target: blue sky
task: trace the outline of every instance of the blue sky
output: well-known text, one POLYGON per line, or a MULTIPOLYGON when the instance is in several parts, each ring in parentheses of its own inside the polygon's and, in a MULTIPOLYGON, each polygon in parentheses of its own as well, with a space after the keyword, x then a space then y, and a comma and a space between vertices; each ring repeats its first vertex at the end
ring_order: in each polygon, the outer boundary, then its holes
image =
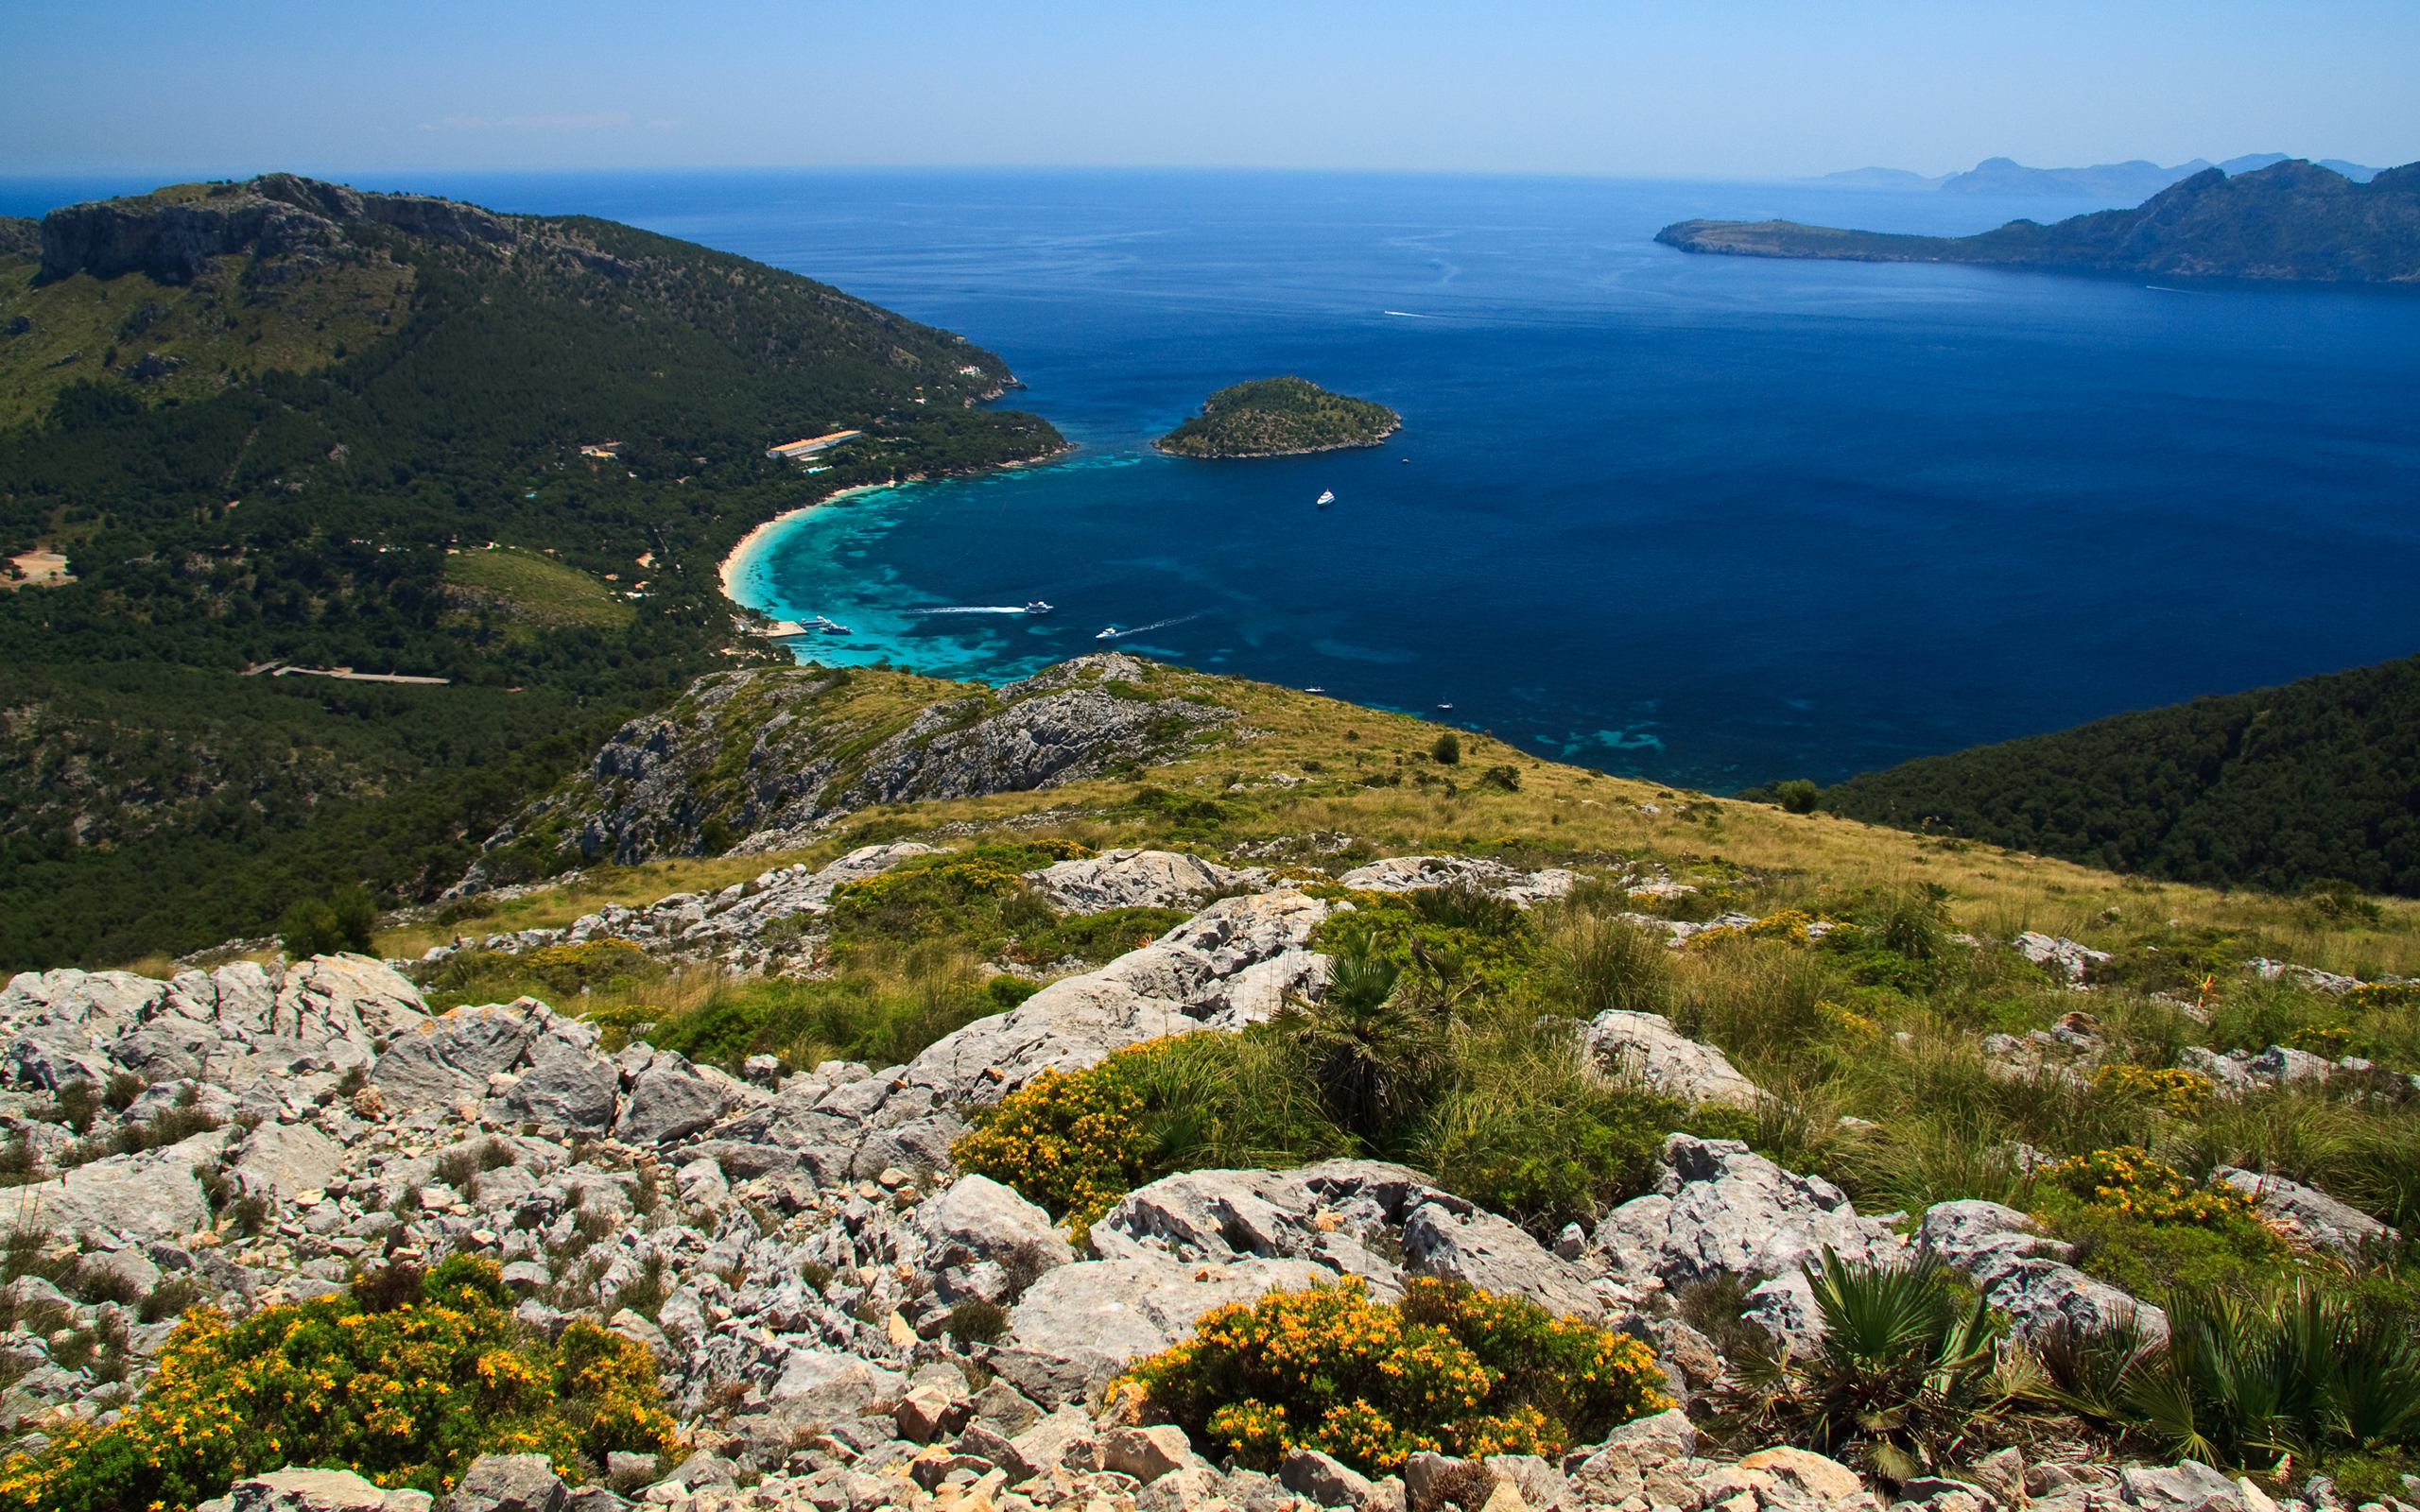
POLYGON ((389 5, 113 2, 14 9, 0 64, 0 174, 151 172, 233 176, 278 166, 323 172, 424 168, 896 164, 1158 164, 1769 177, 1880 164, 1938 174, 2001 153, 2040 166, 2275 151, 2393 165, 2420 156, 2420 4, 2320 0, 2297 4, 1682 0, 1599 3, 1088 3, 631 4, 438 0, 389 5))

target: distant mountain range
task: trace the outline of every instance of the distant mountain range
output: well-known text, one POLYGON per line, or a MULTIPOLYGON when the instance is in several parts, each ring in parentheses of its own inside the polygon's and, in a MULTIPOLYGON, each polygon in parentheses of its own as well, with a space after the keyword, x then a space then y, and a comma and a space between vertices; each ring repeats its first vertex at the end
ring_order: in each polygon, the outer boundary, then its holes
MULTIPOLYGON (((2169 168, 2143 160, 2084 167, 2030 168, 2003 156, 1986 159, 1970 171, 1928 178, 1901 168, 1865 167, 1824 175, 1818 181, 1850 187, 1905 191, 2099 199, 2113 205, 2135 205, 2174 183, 2215 166, 2231 177, 2251 173, 2290 159, 2283 153, 2259 153, 2236 157, 2214 164, 2201 158, 2169 168)), ((2368 182, 2380 170, 2342 160, 2324 159, 2317 163, 2357 182, 2368 182)))
POLYGON ((2378 171, 2367 184, 2307 161, 2286 160, 2238 177, 2210 166, 2161 190, 2135 209, 2093 211, 2047 225, 2022 218, 1979 234, 1948 238, 1815 227, 1783 220, 1754 222, 1690 220, 1665 227, 1654 239, 1685 251, 1747 256, 1892 262, 1949 262, 2195 277, 2228 277, 2281 281, 2420 283, 2420 163, 2378 171))

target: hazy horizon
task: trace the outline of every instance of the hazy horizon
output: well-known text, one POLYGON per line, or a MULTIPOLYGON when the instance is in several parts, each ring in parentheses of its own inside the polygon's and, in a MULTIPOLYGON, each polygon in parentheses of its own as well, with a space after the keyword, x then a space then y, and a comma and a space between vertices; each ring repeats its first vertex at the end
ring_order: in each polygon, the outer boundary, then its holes
POLYGON ((506 12, 450 0, 392 13, 256 2, 203 28, 157 0, 97 11, 68 7, 21 15, 0 74, 0 177, 237 177, 273 167, 359 176, 479 170, 982 167, 1221 167, 1770 180, 1881 165, 1936 177, 2001 155, 2037 167, 2182 161, 2275 151, 2391 166, 2420 158, 2420 96, 2403 77, 2420 47, 2420 10, 2363 0, 2301 6, 2157 3, 2115 15, 2078 4, 1928 7, 1907 0, 1853 0, 1820 11, 1763 0, 1717 13, 1559 0, 1477 11, 1431 3, 1301 8, 1246 2, 1164 15, 1080 0, 1014 11, 951 1, 908 12, 723 3, 667 17, 654 7, 543 3, 506 12))

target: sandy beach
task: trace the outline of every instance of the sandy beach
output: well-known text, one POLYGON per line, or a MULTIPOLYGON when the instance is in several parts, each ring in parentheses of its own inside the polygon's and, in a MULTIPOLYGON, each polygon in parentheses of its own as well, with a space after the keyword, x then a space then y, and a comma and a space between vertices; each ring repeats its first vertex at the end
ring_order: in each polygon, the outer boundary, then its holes
POLYGON ((725 596, 735 602, 750 608, 735 591, 742 572, 770 543, 779 528, 786 523, 838 501, 852 496, 895 487, 890 483, 862 485, 839 490, 807 505, 780 513, 754 527, 737 542, 719 566, 719 579, 725 596))

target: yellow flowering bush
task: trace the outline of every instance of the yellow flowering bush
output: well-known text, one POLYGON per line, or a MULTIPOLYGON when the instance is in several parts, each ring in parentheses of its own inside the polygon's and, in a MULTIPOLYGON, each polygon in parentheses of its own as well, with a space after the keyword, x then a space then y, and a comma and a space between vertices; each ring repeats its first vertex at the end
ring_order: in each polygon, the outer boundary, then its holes
POLYGON ((544 1452, 566 1473, 579 1452, 597 1462, 611 1450, 662 1452, 674 1426, 661 1404, 654 1362, 647 1349, 585 1320, 572 1324, 555 1349, 520 1344, 494 1263, 464 1256, 441 1263, 424 1279, 418 1296, 373 1312, 354 1294, 267 1308, 233 1325, 211 1309, 195 1310, 172 1334, 145 1395, 112 1426, 67 1425, 40 1454, 14 1454, 0 1470, 0 1506, 14 1512, 109 1512, 182 1509, 221 1494, 233 1480, 289 1465, 354 1470, 381 1486, 446 1492, 481 1452, 544 1452))
POLYGON ((1472 1457, 1499 1453, 1552 1454, 1630 1419, 1671 1406, 1651 1351, 1636 1339, 1552 1314, 1525 1299, 1494 1296, 1457 1282, 1415 1278, 1398 1305, 1374 1304, 1357 1277, 1214 1309, 1199 1318, 1193 1338, 1137 1364, 1125 1379, 1141 1387, 1149 1406, 1195 1435, 1220 1443, 1243 1464, 1269 1469, 1293 1447, 1316 1448, 1371 1475, 1391 1472, 1423 1450, 1472 1457))
POLYGON ((2214 1087, 2207 1077, 2181 1068, 2149 1069, 2127 1063, 2114 1063, 2098 1068, 2091 1079, 2096 1090, 2106 1094, 2134 1094, 2177 1117, 2195 1117, 2205 1108, 2214 1087))
POLYGON ((2039 1167, 2036 1178, 2089 1206, 2105 1209, 2145 1223, 2215 1228, 2260 1220, 2257 1206, 2249 1196, 2227 1186, 2204 1186, 2139 1148, 2121 1145, 2039 1167))
POLYGON ((1144 1100, 1119 1078, 1098 1066, 1069 1074, 1046 1069, 1000 1103, 953 1146, 952 1157, 960 1169, 1003 1182, 1056 1217, 1085 1226, 1108 1211, 1143 1176, 1139 1119, 1144 1100))

